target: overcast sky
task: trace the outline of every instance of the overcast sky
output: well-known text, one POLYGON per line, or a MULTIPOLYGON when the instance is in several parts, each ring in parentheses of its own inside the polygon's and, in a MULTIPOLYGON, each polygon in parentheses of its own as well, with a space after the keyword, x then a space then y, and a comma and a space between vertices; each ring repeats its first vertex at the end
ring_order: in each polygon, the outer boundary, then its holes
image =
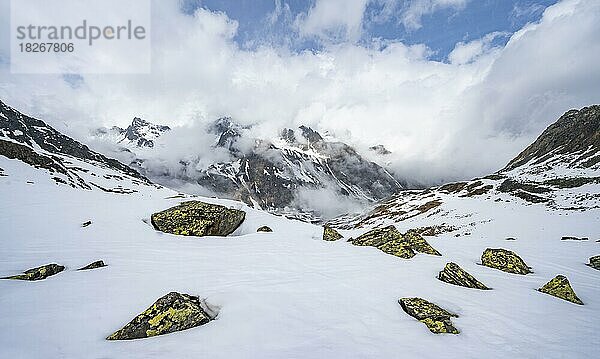
POLYGON ((600 1, 580 0, 548 1, 478 0, 373 0, 257 1, 219 0, 153 1, 151 75, 10 75, 8 46, 8 0, 0 0, 0 99, 22 111, 46 120, 59 129, 83 140, 88 129, 104 125, 126 125, 136 115, 157 123, 186 126, 191 130, 178 132, 183 137, 168 155, 172 159, 194 151, 210 159, 211 154, 196 129, 220 116, 229 115, 244 124, 255 124, 257 134, 272 136, 281 128, 306 124, 331 133, 360 148, 382 143, 392 152, 391 167, 400 175, 430 183, 484 175, 500 168, 566 110, 600 102, 600 1))

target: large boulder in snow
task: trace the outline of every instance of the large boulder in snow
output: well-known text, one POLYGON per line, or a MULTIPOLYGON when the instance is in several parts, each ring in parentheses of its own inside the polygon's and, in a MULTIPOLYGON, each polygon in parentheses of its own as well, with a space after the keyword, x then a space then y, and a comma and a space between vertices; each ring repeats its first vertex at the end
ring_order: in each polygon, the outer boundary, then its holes
POLYGON ((498 269, 510 273, 524 275, 531 273, 531 268, 515 253, 511 251, 503 249, 494 249, 488 248, 483 252, 481 259, 483 265, 492 268, 498 269))
POLYGON ((449 312, 433 303, 420 298, 399 298, 399 303, 404 311, 411 316, 425 324, 432 333, 439 334, 443 333, 458 334, 461 332, 456 328, 451 321, 451 317, 458 317, 458 315, 449 312))
POLYGON ((3 279, 22 280, 33 281, 42 280, 59 273, 63 271, 65 268, 64 266, 56 264, 48 264, 35 268, 27 270, 22 274, 17 275, 3 278, 3 279))
POLYGON ((144 338, 171 333, 192 328, 205 324, 215 318, 211 311, 204 307, 198 297, 174 292, 172 292, 160 298, 142 313, 137 316, 122 328, 106 338, 108 340, 126 340, 144 338))
POLYGON ((600 255, 598 255, 590 258, 589 257, 589 262, 587 265, 595 269, 600 270, 600 255))
POLYGON ((577 296, 571 286, 568 280, 565 276, 561 275, 557 275, 557 276, 537 290, 539 291, 576 304, 582 305, 584 304, 577 296))
POLYGON ((486 290, 490 289, 467 272, 455 263, 450 262, 446 264, 445 268, 439 273, 437 278, 442 281, 451 284, 464 287, 477 289, 486 290))
POLYGON ((206 203, 199 201, 187 201, 179 205, 157 213, 154 213, 151 217, 151 222, 155 229, 171 234, 189 236, 226 236, 234 232, 245 219, 245 212, 237 209, 230 209, 224 206, 206 203))
POLYGON ((371 246, 376 247, 386 253, 400 257, 400 258, 409 259, 415 256, 416 252, 437 255, 441 254, 428 244, 425 239, 415 231, 412 230, 403 235, 392 225, 384 228, 376 228, 356 238, 351 240, 354 245, 365 246, 371 246))
POLYGON ((336 241, 343 238, 343 236, 338 232, 334 229, 329 226, 325 225, 323 228, 323 234, 322 239, 326 241, 336 241))

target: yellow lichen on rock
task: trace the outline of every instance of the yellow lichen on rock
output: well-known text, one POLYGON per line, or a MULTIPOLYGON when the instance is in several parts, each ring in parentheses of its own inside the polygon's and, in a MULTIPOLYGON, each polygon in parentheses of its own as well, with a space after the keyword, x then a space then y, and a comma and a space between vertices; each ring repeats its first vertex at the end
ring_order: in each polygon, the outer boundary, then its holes
POLYGON ((171 234, 187 236, 226 236, 230 234, 238 228, 245 218, 245 212, 240 210, 232 209, 219 205, 205 203, 200 201, 186 201, 175 207, 156 213, 151 216, 151 222, 155 229, 171 234))
POLYGON ((42 280, 61 272, 66 268, 63 266, 54 263, 27 270, 22 274, 17 275, 3 278, 1 279, 24 280, 29 281, 33 281, 42 280))
POLYGON ((576 304, 582 305, 584 304, 577 296, 571 286, 567 278, 562 275, 558 275, 542 287, 537 290, 539 291, 556 297, 576 304))
POLYGON ((421 298, 399 298, 399 303, 404 311, 412 317, 425 324, 432 333, 439 334, 443 333, 454 334, 459 334, 460 332, 451 322, 451 317, 458 317, 458 315, 449 312, 435 304, 421 298))
POLYGON ((450 262, 446 264, 446 265, 442 271, 440 271, 437 278, 442 281, 451 284, 464 287, 477 289, 486 290, 490 289, 467 272, 455 263, 450 262))
POLYGON ((354 245, 363 246, 372 246, 377 248, 386 253, 405 259, 409 259, 415 256, 417 252, 435 255, 442 255, 428 244, 426 240, 415 231, 409 231, 404 235, 399 232, 395 226, 391 225, 384 228, 376 228, 356 238, 351 240, 354 245))
POLYGON ((166 334, 191 328, 208 323, 212 318, 205 312, 200 303, 199 298, 185 294, 181 294, 176 292, 172 292, 159 299, 151 306, 118 331, 107 337, 107 340, 125 340, 142 338, 166 334))
POLYGON ((323 228, 323 234, 322 239, 326 241, 336 241, 343 238, 343 236, 334 229, 327 225, 326 224, 323 228))
POLYGON ((511 251, 503 249, 494 249, 488 248, 483 252, 481 259, 483 265, 492 268, 504 271, 510 273, 524 275, 532 273, 530 267, 515 253, 511 251))

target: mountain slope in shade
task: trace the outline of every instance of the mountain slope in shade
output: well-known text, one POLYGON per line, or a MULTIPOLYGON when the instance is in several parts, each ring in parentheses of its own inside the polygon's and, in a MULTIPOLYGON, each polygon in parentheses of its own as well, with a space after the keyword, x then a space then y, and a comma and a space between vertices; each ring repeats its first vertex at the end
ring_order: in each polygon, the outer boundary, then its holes
POLYGON ((151 185, 150 181, 133 169, 116 160, 107 157, 91 150, 85 145, 69 137, 64 135, 42 121, 23 114, 0 101, 0 155, 13 160, 18 160, 48 173, 54 181, 58 184, 89 190, 93 189, 121 193, 128 193, 136 190, 132 187, 151 185))

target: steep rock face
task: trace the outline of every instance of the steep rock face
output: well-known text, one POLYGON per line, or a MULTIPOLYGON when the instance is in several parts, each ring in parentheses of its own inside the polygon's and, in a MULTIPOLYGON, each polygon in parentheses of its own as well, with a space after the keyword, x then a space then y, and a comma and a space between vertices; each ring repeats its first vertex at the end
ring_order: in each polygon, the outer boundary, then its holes
POLYGON ((477 289, 486 290, 490 289, 467 272, 455 263, 450 262, 446 264, 445 268, 439 273, 437 278, 442 281, 451 284, 464 287, 477 289))
MULTIPOLYGON (((382 167, 366 160, 351 147, 341 142, 331 141, 324 138, 316 131, 301 125, 299 137, 291 128, 283 130, 279 139, 270 140, 249 138, 248 128, 235 124, 230 118, 224 118, 209 127, 209 131, 217 136, 216 146, 228 150, 232 158, 232 162, 215 163, 202 172, 197 182, 201 185, 222 196, 241 200, 251 205, 274 212, 285 214, 296 211, 310 214, 312 210, 302 207, 297 200, 299 192, 326 189, 359 201, 370 202, 387 197, 404 186, 382 167), (253 143, 252 148, 248 150, 248 143, 253 143)), ((313 218, 318 217, 318 213, 312 213, 313 218)))
POLYGON ((4 279, 23 280, 30 281, 34 281, 43 280, 49 277, 57 274, 63 271, 65 268, 64 266, 56 264, 48 264, 35 268, 27 270, 22 274, 3 278, 4 279))
POLYGON ((451 321, 451 317, 458 317, 458 315, 452 313, 426 300, 419 298, 399 298, 399 303, 404 311, 408 314, 426 325, 431 332, 437 334, 445 333, 452 334, 459 334, 460 332, 457 328, 456 329, 451 321))
POLYGON ((537 290, 539 291, 556 297, 576 304, 582 305, 584 304, 577 296, 571 286, 567 278, 562 275, 558 275, 542 287, 537 290))
POLYGON ((142 313, 137 316, 124 327, 107 337, 107 340, 129 340, 149 337, 171 333, 192 328, 208 323, 212 319, 202 306, 198 297, 174 292, 172 292, 158 299, 155 303, 142 313))
POLYGON ((589 168, 600 162, 600 157, 597 155, 600 150, 600 105, 595 105, 577 110, 572 110, 567 112, 556 122, 548 127, 538 138, 535 142, 528 147, 507 165, 506 170, 510 170, 523 165, 531 161, 535 163, 540 163, 550 159, 554 156, 559 155, 577 154, 580 155, 570 159, 569 167, 580 167, 589 168))
POLYGON ((154 213, 151 217, 151 222, 156 229, 166 233, 188 236, 226 236, 230 234, 238 228, 245 218, 245 212, 240 210, 232 209, 219 205, 210 204, 199 201, 188 201, 181 204, 158 213, 154 213))
POLYGON ((525 275, 531 273, 531 268, 515 253, 511 251, 503 249, 494 249, 488 248, 483 252, 481 259, 483 265, 491 268, 498 269, 505 272, 516 274, 525 275))

